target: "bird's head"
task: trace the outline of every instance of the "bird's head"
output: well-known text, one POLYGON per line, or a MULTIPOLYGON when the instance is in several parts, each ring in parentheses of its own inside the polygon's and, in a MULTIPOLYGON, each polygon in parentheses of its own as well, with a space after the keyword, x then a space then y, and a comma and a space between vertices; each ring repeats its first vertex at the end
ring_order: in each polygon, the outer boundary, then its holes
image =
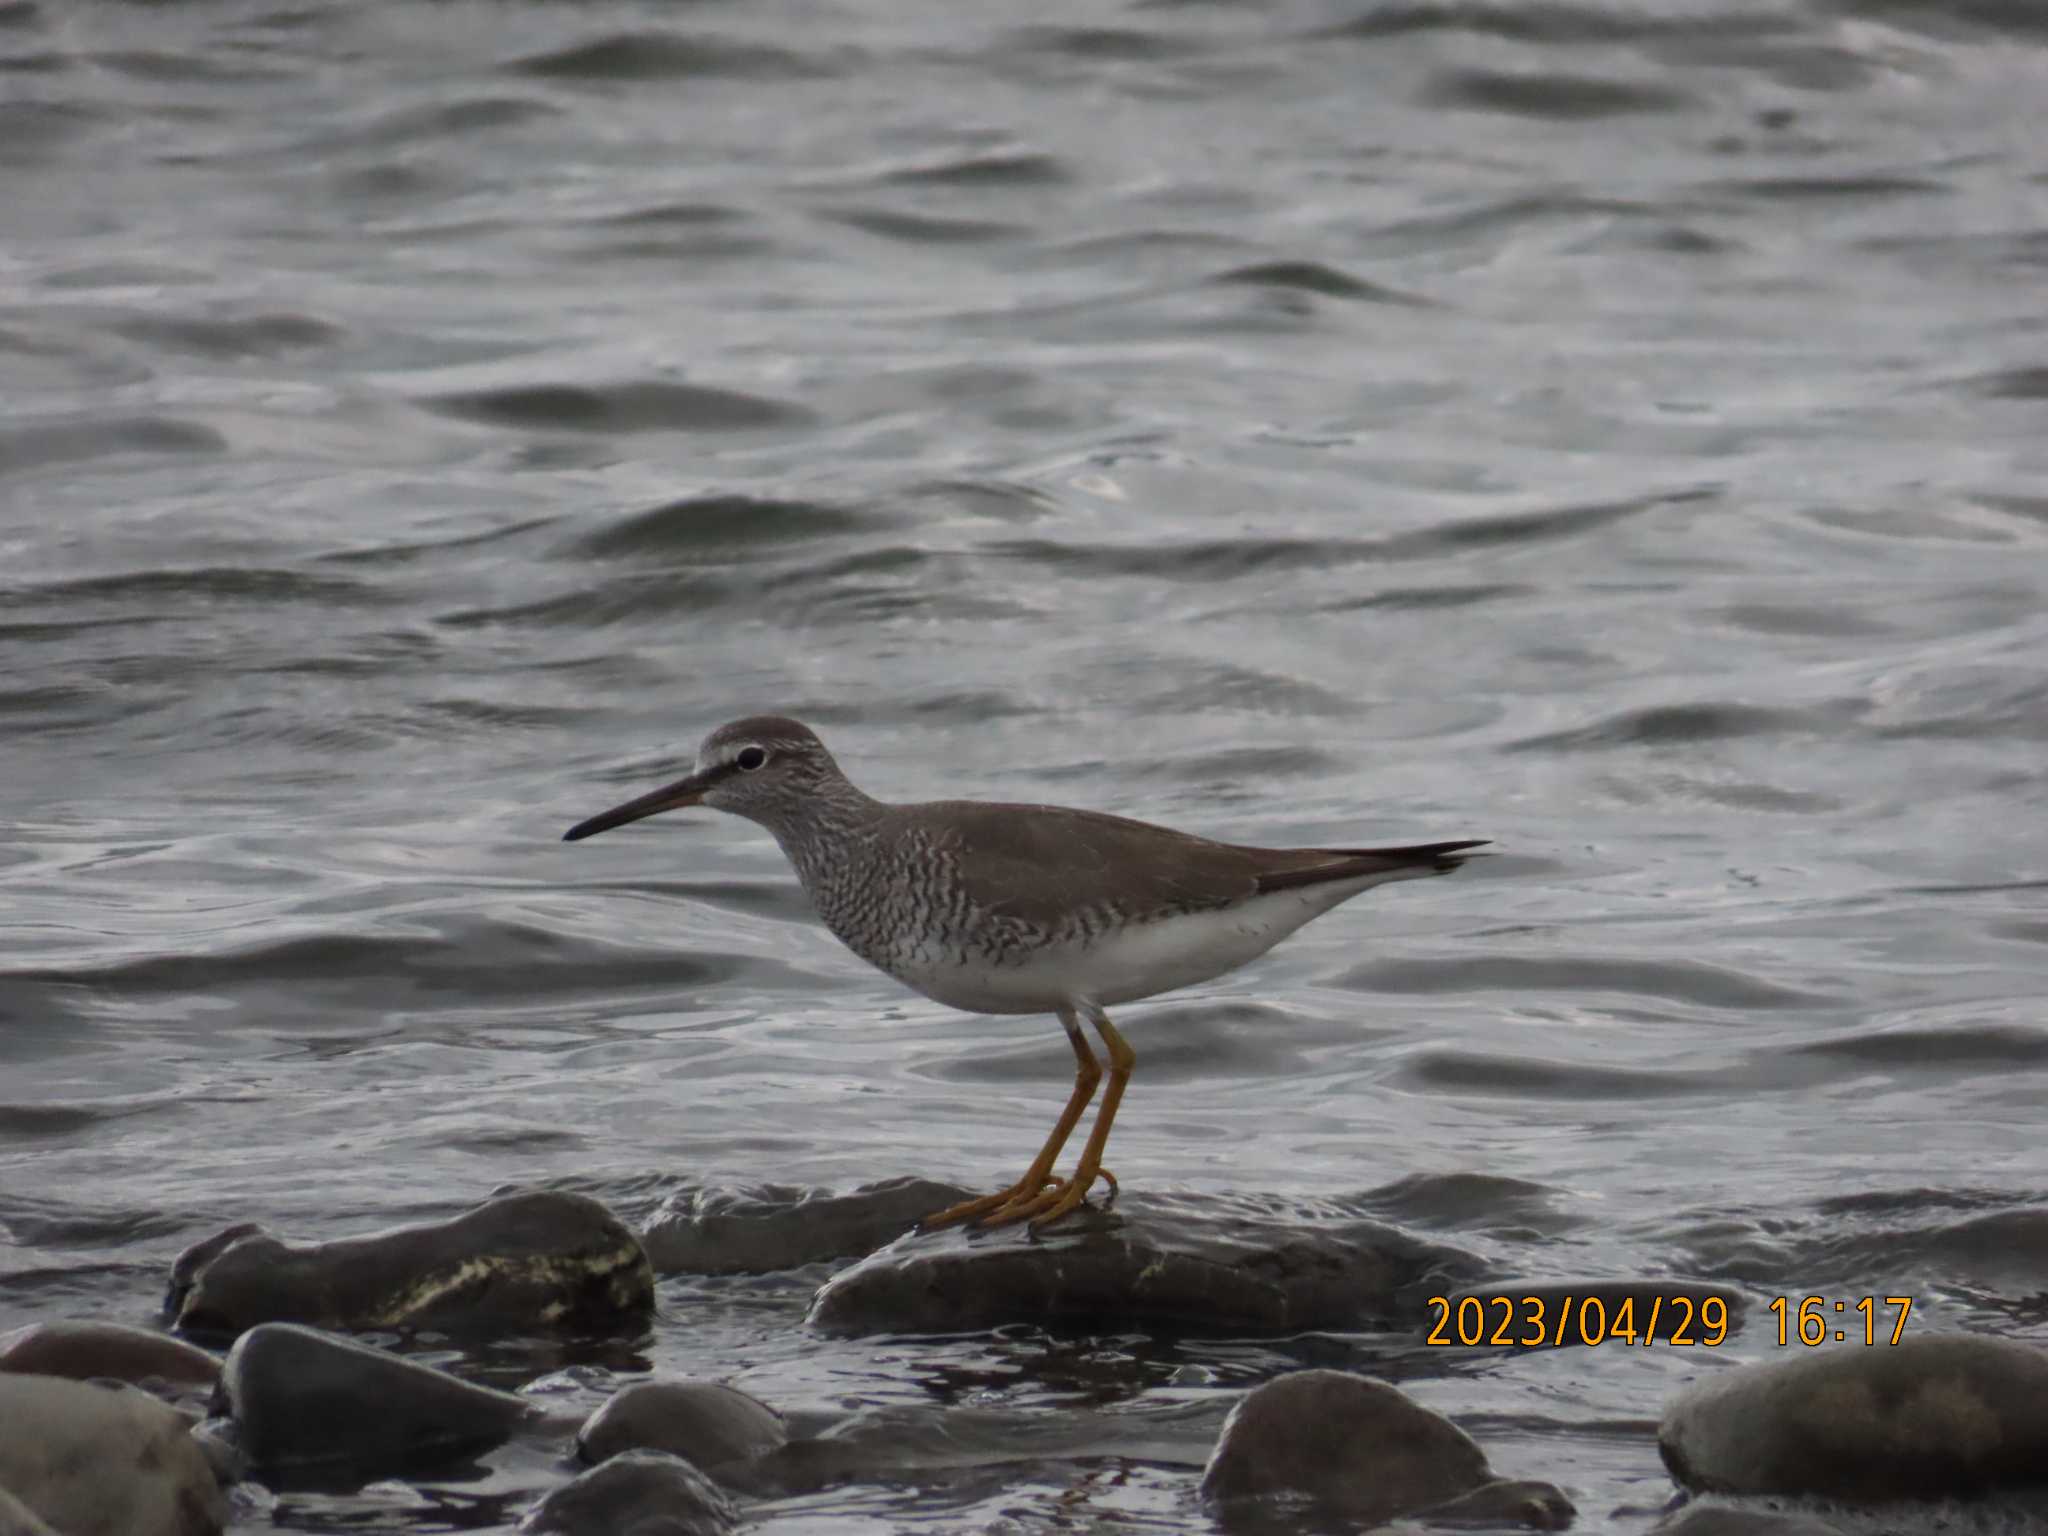
POLYGON ((564 841, 575 841, 664 811, 700 805, 746 817, 772 829, 799 814, 806 803, 846 783, 835 761, 815 733, 796 720, 778 716, 752 716, 713 729, 700 746, 693 771, 681 779, 583 821, 564 834, 564 841))

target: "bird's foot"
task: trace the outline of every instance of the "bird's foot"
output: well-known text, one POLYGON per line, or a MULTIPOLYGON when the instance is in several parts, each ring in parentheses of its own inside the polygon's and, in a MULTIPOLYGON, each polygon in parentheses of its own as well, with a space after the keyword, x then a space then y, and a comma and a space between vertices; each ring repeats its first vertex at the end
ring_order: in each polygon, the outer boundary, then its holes
POLYGON ((1077 1168, 1072 1178, 1048 1180, 1047 1186, 1034 1194, 1009 1201, 980 1219, 981 1227, 999 1227, 1027 1220, 1033 1232, 1042 1230, 1083 1205, 1087 1194, 1099 1178, 1110 1186, 1105 1206, 1113 1200, 1119 1187, 1115 1177, 1106 1167, 1092 1169, 1077 1168))
POLYGON ((986 1196, 969 1199, 926 1216, 919 1221, 920 1230, 934 1230, 990 1216, 1011 1204, 1029 1200, 1050 1184, 1056 1186, 1062 1182, 1047 1173, 1033 1180, 1029 1175, 1007 1188, 986 1196))

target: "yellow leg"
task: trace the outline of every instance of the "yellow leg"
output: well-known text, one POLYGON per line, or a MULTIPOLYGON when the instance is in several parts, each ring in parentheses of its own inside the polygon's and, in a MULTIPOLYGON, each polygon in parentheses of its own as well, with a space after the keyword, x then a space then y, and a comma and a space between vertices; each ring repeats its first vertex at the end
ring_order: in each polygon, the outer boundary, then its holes
POLYGON ((1108 1060, 1108 1084, 1097 1116, 1072 1177, 1054 1182, 1051 1187, 1021 1194, 983 1219, 983 1225, 996 1226, 1029 1219, 1033 1230, 1042 1229, 1078 1208, 1097 1179, 1106 1179, 1114 1195, 1117 1180, 1100 1165, 1119 1105, 1135 1061, 1135 1054, 1101 1009, 1089 1005, 1087 1015, 1102 1040, 1108 1060))
POLYGON ((1000 1210, 1008 1204, 1035 1196, 1049 1183, 1056 1183, 1050 1171, 1102 1078, 1102 1071, 1081 1030, 1079 1017, 1072 1009, 1062 1006, 1058 1013, 1076 1057, 1075 1085, 1055 1127, 1027 1172, 1014 1185, 990 1195, 965 1201, 922 1218, 921 1227, 928 1230, 968 1221, 1000 1210))

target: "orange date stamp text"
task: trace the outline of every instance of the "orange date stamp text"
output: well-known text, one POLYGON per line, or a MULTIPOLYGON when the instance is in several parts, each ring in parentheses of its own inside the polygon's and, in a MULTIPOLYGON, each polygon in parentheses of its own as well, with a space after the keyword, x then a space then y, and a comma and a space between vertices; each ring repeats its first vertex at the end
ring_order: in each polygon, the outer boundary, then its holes
POLYGON ((1699 1298, 1683 1294, 1635 1296, 1497 1295, 1426 1298, 1436 1318, 1425 1339, 1426 1345, 1487 1346, 1534 1348, 1609 1344, 1720 1347, 1731 1334, 1729 1303, 1715 1294, 1699 1298))
POLYGON ((1903 1340, 1913 1298, 1902 1295, 1834 1300, 1817 1294, 1800 1297, 1777 1296, 1766 1307, 1775 1319, 1776 1343, 1780 1348, 1795 1344, 1814 1348, 1824 1343, 1857 1341, 1867 1346, 1899 1344, 1903 1340))

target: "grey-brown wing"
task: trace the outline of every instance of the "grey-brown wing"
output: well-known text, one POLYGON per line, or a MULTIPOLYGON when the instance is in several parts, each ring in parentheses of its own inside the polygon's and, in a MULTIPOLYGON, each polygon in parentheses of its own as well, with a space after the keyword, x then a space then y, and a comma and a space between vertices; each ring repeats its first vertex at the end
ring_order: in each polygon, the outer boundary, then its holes
POLYGON ((1074 909, 1110 910, 1131 915, 1226 906, 1258 893, 1259 852, 1108 814, 1059 807, 975 802, 944 802, 917 808, 925 825, 941 825, 965 893, 974 906, 1040 927, 1055 928, 1074 909))
POLYGON ((1447 872, 1463 862, 1457 852, 1480 844, 1474 840, 1374 849, 1260 849, 1219 842, 1132 819, 1073 808, 976 802, 946 802, 917 809, 941 814, 920 820, 946 827, 966 895, 978 907, 1042 927, 1055 927, 1074 908, 1104 909, 1134 915, 1228 906, 1263 893, 1377 875, 1389 878, 1447 872))

